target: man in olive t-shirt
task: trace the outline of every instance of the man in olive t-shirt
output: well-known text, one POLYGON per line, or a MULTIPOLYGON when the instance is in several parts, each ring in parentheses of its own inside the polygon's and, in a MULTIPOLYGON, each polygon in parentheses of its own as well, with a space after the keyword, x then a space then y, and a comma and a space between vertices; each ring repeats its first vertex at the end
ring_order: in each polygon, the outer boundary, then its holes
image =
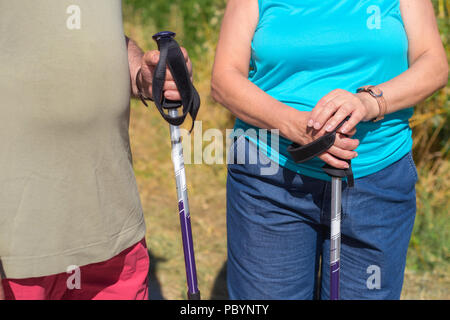
MULTIPOLYGON (((139 243, 145 236, 145 225, 132 165, 128 131, 130 96, 138 95, 136 81, 140 81, 144 96, 151 97, 152 72, 159 58, 159 53, 154 51, 144 54, 134 42, 123 35, 121 0, 0 0, 0 245, 0 271, 5 289, 16 279, 44 279, 48 276, 67 273, 68 268, 93 265, 110 260, 139 243), (140 68, 140 77, 135 79, 140 68)), ((166 80, 165 97, 174 100, 181 99, 170 74, 166 80)), ((112 292, 109 298, 121 298, 121 292, 112 292)), ((189 59, 184 51, 189 70, 191 70, 189 59)), ((81 278, 81 287, 88 287, 81 278)))

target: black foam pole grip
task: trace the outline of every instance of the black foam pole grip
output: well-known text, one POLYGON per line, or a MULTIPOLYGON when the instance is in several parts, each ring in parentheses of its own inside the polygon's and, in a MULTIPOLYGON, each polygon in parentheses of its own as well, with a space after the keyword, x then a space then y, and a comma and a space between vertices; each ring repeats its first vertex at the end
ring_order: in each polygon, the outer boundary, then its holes
POLYGON ((337 130, 351 117, 347 117, 336 127, 334 131, 328 133, 322 136, 316 140, 306 145, 301 145, 294 143, 290 145, 287 149, 293 159, 297 163, 302 163, 308 161, 317 156, 321 154, 330 148, 334 144, 337 130))

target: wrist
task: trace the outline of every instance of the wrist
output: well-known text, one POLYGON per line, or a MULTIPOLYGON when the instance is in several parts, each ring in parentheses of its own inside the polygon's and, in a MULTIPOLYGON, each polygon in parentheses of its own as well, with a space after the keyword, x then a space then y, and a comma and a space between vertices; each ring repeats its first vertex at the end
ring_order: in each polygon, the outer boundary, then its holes
POLYGON ((310 142, 309 136, 307 132, 308 128, 307 123, 309 116, 309 112, 299 111, 293 108, 289 108, 283 118, 282 124, 280 127, 280 134, 289 140, 298 144, 304 145, 310 142))
POLYGON ((356 95, 360 100, 365 107, 367 112, 366 113, 365 118, 364 116, 363 121, 370 121, 376 118, 377 118, 380 113, 380 108, 378 103, 376 99, 373 97, 367 92, 359 92, 361 93, 356 93, 356 95))
POLYGON ((367 93, 373 98, 375 99, 378 105, 378 110, 379 110, 378 114, 375 118, 369 119, 370 121, 375 122, 382 120, 387 112, 387 101, 385 100, 383 91, 379 88, 376 86, 371 85, 367 86, 361 87, 357 89, 357 93, 363 93, 361 92, 367 93))
POLYGON ((135 96, 138 97, 140 92, 143 93, 143 82, 141 70, 141 67, 139 67, 137 71, 134 79, 135 89, 135 96))
POLYGON ((141 66, 138 70, 135 78, 136 94, 135 96, 141 100, 145 106, 149 106, 148 105, 146 102, 146 100, 153 100, 145 91, 143 88, 144 88, 143 79, 141 70, 141 66))

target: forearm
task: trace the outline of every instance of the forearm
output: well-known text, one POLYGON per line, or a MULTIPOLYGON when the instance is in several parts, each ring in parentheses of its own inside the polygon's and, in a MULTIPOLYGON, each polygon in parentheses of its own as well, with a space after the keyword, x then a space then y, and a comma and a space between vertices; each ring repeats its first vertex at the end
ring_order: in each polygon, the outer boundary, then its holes
POLYGON ((213 98, 232 112, 237 117, 243 121, 262 129, 276 129, 280 130, 280 135, 297 142, 302 138, 302 131, 300 128, 306 128, 306 112, 301 112, 284 104, 270 96, 251 82, 238 71, 232 70, 225 70, 221 72, 217 71, 213 72, 211 93, 213 98))
MULTIPOLYGON (((278 129, 280 135, 288 139, 301 145, 305 145, 315 140, 326 132, 323 130, 318 131, 307 128, 307 122, 310 112, 300 111, 286 105, 270 96, 247 79, 241 72, 228 69, 224 69, 224 72, 213 71, 212 84, 212 95, 214 99, 226 107, 235 115, 242 120, 250 124, 263 129, 278 129)), ((337 134, 335 145, 318 157, 335 168, 348 168, 348 163, 339 159, 353 159, 357 154, 353 151, 359 145, 359 141, 345 137, 337 134)), ((355 132, 354 130, 348 134, 352 137, 355 132)))
POLYGON ((131 93, 133 97, 138 97, 138 91, 136 83, 136 77, 138 72, 141 67, 144 53, 140 48, 133 40, 126 37, 127 48, 128 52, 128 56, 130 75, 131 89, 131 93))
POLYGON ((448 64, 445 55, 430 52, 424 54, 413 63, 409 69, 397 77, 377 86, 383 91, 387 104, 387 113, 392 113, 407 108, 411 107, 424 100, 431 95, 437 90, 443 87, 447 84, 448 76, 448 64))

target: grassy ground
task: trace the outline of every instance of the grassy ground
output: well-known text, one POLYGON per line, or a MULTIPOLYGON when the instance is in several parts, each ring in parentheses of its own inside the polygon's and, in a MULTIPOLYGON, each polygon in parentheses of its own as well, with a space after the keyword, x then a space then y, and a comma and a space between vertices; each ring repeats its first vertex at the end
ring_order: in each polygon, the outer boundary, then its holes
MULTIPOLYGON (((423 116, 415 118, 415 156, 420 177, 417 187, 417 199, 418 209, 416 223, 408 257, 402 299, 450 299, 450 283, 449 224, 448 214, 450 206, 450 162, 447 153, 432 147, 436 139, 448 125, 448 116, 442 116, 442 110, 449 110, 449 89, 445 88, 432 102, 419 106, 417 112, 423 116)), ((147 109, 135 101, 132 105, 132 113, 130 131, 135 170, 147 225, 147 239, 152 261, 151 280, 151 297, 155 299, 184 299, 186 295, 185 275, 176 199, 175 184, 170 156, 170 145, 168 127, 154 107, 147 109)), ((225 195, 226 165, 186 165, 199 283, 203 299, 222 299, 227 297, 225 283, 226 244, 225 195)), ((212 102, 209 96, 209 82, 214 46, 210 45, 202 57, 195 61, 196 86, 202 97, 202 106, 198 119, 202 121, 203 131, 209 128, 217 128, 223 131, 232 126, 231 115, 223 108, 212 102)), ((125 7, 125 25, 126 33, 147 49, 154 48, 149 38, 156 29, 151 23, 143 27, 125 7)), ((168 22, 168 29, 178 29, 178 19, 168 22)))

